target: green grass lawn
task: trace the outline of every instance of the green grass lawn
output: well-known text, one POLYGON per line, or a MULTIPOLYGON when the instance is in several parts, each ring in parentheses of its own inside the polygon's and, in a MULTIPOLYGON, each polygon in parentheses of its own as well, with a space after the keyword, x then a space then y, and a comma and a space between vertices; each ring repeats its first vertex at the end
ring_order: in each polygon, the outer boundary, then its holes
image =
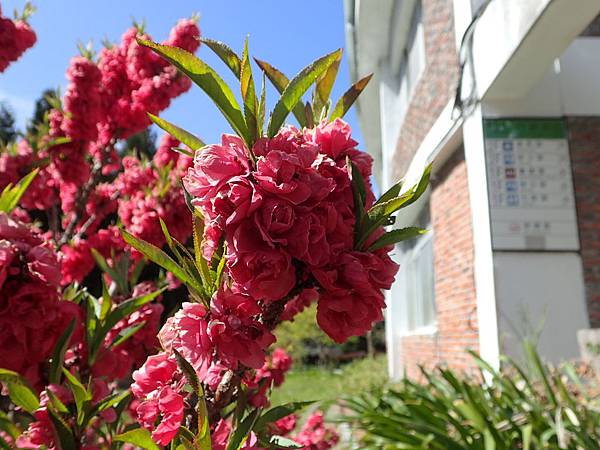
POLYGON ((351 362, 339 368, 323 367, 316 367, 304 368, 290 371, 286 376, 284 384, 274 390, 271 398, 273 406, 290 402, 311 400, 329 403, 336 401, 346 396, 356 394, 381 386, 387 382, 387 365, 385 355, 379 355, 372 359, 367 358, 351 362))

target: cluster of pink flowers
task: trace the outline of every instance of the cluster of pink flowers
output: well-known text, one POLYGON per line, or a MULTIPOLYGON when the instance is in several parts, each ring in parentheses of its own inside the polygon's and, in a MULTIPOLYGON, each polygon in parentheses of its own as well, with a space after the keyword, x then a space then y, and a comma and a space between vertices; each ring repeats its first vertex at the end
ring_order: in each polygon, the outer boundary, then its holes
MULTIPOLYGON (((390 259, 386 248, 372 252, 354 250, 354 234, 355 216, 353 194, 347 166, 347 158, 356 165, 365 179, 369 179, 372 161, 370 156, 358 150, 347 123, 338 119, 330 123, 325 122, 313 129, 302 131, 286 126, 272 139, 260 138, 251 150, 256 159, 256 165, 251 164, 250 151, 239 137, 224 135, 220 145, 211 145, 196 153, 194 162, 184 179, 184 185, 207 220, 205 235, 205 254, 210 257, 221 241, 225 241, 227 248, 227 267, 234 291, 247 294, 265 307, 288 296, 294 287, 305 285, 318 287, 318 322, 322 329, 337 342, 344 342, 349 336, 365 334, 376 321, 381 320, 384 301, 381 289, 389 289, 398 266, 390 259)), ((367 185, 367 207, 373 202, 374 196, 367 185)))
POLYGON ((19 59, 23 53, 35 44, 37 39, 36 34, 30 26, 25 20, 13 20, 2 16, 1 4, 0 6, 0 73, 4 72, 11 63, 19 59))
POLYGON ((300 432, 294 439, 298 444, 303 445, 303 448, 307 450, 326 450, 331 448, 337 444, 339 440, 339 435, 333 427, 327 426, 325 424, 323 414, 320 412, 316 412, 309 417, 302 428, 300 432))
POLYGON ((284 381, 285 373, 291 369, 292 363, 292 359, 282 348, 276 348, 262 367, 255 372, 253 377, 245 382, 249 390, 248 397, 248 402, 253 406, 259 408, 264 408, 270 404, 268 396, 272 388, 281 386, 284 381))
POLYGON ((53 351, 56 342, 71 320, 78 317, 79 309, 74 303, 61 300, 60 289, 60 272, 57 255, 41 234, 28 225, 10 217, 4 213, 0 213, 0 359, 2 367, 19 373, 26 377, 31 384, 38 387, 43 379, 43 364, 53 351))

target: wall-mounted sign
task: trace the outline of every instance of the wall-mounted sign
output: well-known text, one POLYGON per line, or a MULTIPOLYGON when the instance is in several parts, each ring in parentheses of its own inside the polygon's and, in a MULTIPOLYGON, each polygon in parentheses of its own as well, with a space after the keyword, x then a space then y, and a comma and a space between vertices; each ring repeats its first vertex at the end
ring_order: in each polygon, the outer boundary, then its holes
POLYGON ((574 196, 567 135, 564 121, 559 119, 488 119, 484 121, 485 145, 493 244, 495 250, 578 250, 579 246, 574 196))

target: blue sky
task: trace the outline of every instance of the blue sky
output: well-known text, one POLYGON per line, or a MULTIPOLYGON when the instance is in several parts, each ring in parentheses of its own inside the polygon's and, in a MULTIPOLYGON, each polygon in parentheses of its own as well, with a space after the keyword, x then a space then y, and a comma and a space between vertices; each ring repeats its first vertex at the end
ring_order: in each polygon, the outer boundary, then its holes
MULTIPOLYGON (((146 30, 156 40, 163 40, 179 18, 188 17, 195 12, 201 14, 200 25, 203 36, 226 42, 235 49, 241 50, 244 38, 250 35, 250 54, 269 62, 289 76, 293 75, 313 60, 345 44, 344 39, 343 4, 341 0, 173 0, 169 2, 154 0, 106 0, 93 2, 77 0, 34 0, 37 11, 30 21, 38 36, 38 43, 0 76, 0 101, 7 100, 17 115, 19 125, 23 125, 31 113, 34 101, 44 89, 60 86, 63 91, 66 85, 65 72, 70 58, 78 53, 77 43, 92 40, 95 48, 99 49, 106 38, 114 43, 131 24, 133 19, 146 21, 146 30)), ((211 102, 199 88, 194 86, 190 91, 174 101, 162 117, 194 132, 208 143, 218 141, 220 134, 231 130, 211 102)), ((202 47, 197 54, 216 69, 233 86, 234 78, 208 48, 202 47)), ((347 60, 345 55, 332 97, 335 101, 350 84, 347 60)), ((3 12, 8 15, 16 7, 22 10, 25 0, 1 0, 3 12)), ((361 140, 355 114, 352 110, 346 117, 354 128, 355 138, 361 140)), ((268 95, 272 107, 277 92, 270 90, 268 95)), ((259 79, 258 68, 254 65, 255 79, 259 79)))

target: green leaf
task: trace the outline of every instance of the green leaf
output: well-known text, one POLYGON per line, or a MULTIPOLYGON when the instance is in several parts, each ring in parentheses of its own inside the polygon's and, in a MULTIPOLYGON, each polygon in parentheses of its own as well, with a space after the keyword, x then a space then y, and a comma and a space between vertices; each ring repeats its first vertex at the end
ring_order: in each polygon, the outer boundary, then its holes
MULTIPOLYGON (((282 94, 289 83, 289 79, 280 71, 266 62, 254 58, 255 61, 280 94, 282 94)), ((304 110, 304 105, 300 101, 294 106, 292 111, 298 122, 301 127, 306 127, 306 120, 304 110)))
POLYGON ((164 269, 169 271, 177 278, 189 287, 194 289, 198 292, 202 292, 202 287, 186 273, 186 271, 163 251, 157 247, 147 242, 135 237, 123 229, 122 234, 125 241, 145 256, 149 260, 157 264, 164 269))
POLYGON ((151 49, 161 56, 166 59, 186 75, 206 93, 213 101, 236 132, 240 136, 247 142, 249 141, 249 133, 244 120, 242 112, 231 90, 217 73, 209 66, 191 53, 176 47, 166 46, 149 41, 138 39, 138 43, 151 49))
POLYGON ((133 444, 143 449, 150 450, 160 450, 160 447, 153 442, 151 435, 149 431, 143 428, 137 428, 118 435, 112 439, 119 442, 124 442, 128 443, 133 444))
POLYGON ((39 408, 39 401, 35 392, 26 380, 19 373, 6 369, 0 369, 0 381, 7 385, 9 392, 9 396, 13 403, 28 412, 32 414, 35 410, 39 408))
POLYGON ((99 402, 95 407, 97 412, 101 412, 113 407, 131 395, 130 391, 125 391, 120 393, 116 393, 106 397, 99 402))
POLYGON ((59 398, 50 389, 46 389, 45 391, 53 406, 59 413, 69 414, 69 410, 59 398))
POLYGON ((254 428, 257 431, 262 431, 267 425, 296 412, 303 409, 308 406, 314 403, 314 401, 306 401, 304 402, 295 402, 283 404, 272 408, 266 412, 258 419, 254 428))
POLYGON ((69 426, 62 418, 54 409, 53 407, 49 407, 48 410, 49 416, 51 421, 60 445, 60 450, 76 450, 77 448, 73 434, 69 426))
POLYGON ((67 349, 72 335, 75 329, 76 324, 76 320, 72 319, 65 331, 58 340, 55 345, 52 357, 50 361, 49 375, 49 380, 51 384, 60 384, 60 381, 65 353, 67 349))
POLYGON ((340 51, 339 56, 316 82, 313 98, 312 110, 317 120, 320 120, 323 108, 326 107, 329 102, 331 92, 337 76, 341 60, 342 54, 340 51))
POLYGON ((411 239, 423 234, 427 234, 427 230, 416 227, 408 227, 406 228, 398 229, 390 231, 385 233, 380 237, 369 247, 368 251, 374 251, 381 248, 403 241, 411 239))
POLYGON ((250 142, 247 143, 250 150, 258 136, 258 126, 257 121, 258 103, 255 85, 253 78, 248 51, 248 38, 246 38, 243 52, 240 76, 240 86, 244 109, 244 114, 249 134, 251 138, 250 142))
POLYGON ((40 169, 35 169, 23 178, 14 186, 10 183, 5 187, 0 195, 0 211, 7 213, 10 213, 18 204, 21 198, 31 183, 38 173, 40 169))
POLYGON ((364 179, 355 164, 348 157, 346 161, 348 172, 350 177, 353 194, 355 217, 355 243, 359 243, 363 232, 362 230, 365 217, 366 187, 364 179))
POLYGON ((30 413, 32 413, 39 408, 39 401, 37 396, 34 391, 25 385, 19 384, 9 383, 8 386, 9 396, 11 400, 15 405, 20 406, 24 410, 30 413))
POLYGON ((91 392, 73 375, 65 368, 63 368, 63 374, 67 380, 74 397, 76 405, 77 413, 77 424, 81 426, 86 413, 87 404, 88 405, 92 398, 91 392))
POLYGON ((375 205, 369 209, 366 219, 366 223, 361 229, 361 233, 357 244, 359 249, 377 228, 385 224, 389 217, 395 212, 408 206, 418 200, 428 187, 431 169, 431 164, 424 171, 419 182, 409 190, 401 195, 392 199, 375 205))
POLYGON ((284 90, 272 113, 269 123, 267 133, 268 137, 273 137, 279 130, 285 121, 288 115, 301 99, 304 94, 316 80, 320 76, 326 71, 335 60, 339 59, 342 51, 343 50, 339 49, 331 53, 320 58, 308 66, 295 76, 289 83, 284 90))
POLYGON ((242 421, 232 434, 226 449, 229 450, 239 450, 242 446, 250 432, 251 432, 256 421, 260 415, 260 409, 255 409, 242 421))
POLYGON ((401 180, 388 189, 376 202, 374 206, 388 201, 391 200, 399 195, 401 189, 404 181, 402 180, 401 180))
POLYGON ((263 132, 265 119, 266 105, 266 83, 265 74, 263 71, 262 78, 261 93, 259 102, 258 106, 257 121, 257 126, 258 136, 261 137, 263 132))
POLYGON ((228 67, 239 80, 240 77, 242 63, 238 55, 227 45, 222 42, 210 39, 202 38, 201 42, 208 46, 228 67))
POLYGON ((115 348, 121 345, 138 332, 147 322, 142 322, 135 325, 130 326, 120 331, 111 344, 109 348, 115 348))
POLYGON ((97 264, 103 272, 107 273, 113 281, 115 281, 120 292, 127 292, 128 288, 128 283, 124 276, 118 272, 115 268, 110 267, 103 255, 98 252, 95 248, 91 248, 91 252, 97 264))
POLYGON ((206 145, 203 141, 191 133, 169 122, 150 113, 146 113, 152 122, 194 151, 198 150, 206 145))
POLYGON ((330 122, 338 118, 342 118, 350 108, 355 101, 368 84, 373 75, 374 74, 369 74, 358 81, 351 86, 342 96, 338 101, 335 106, 330 116, 330 122))
POLYGON ((198 397, 203 397, 203 391, 202 386, 198 378, 197 374, 195 370, 192 366, 178 351, 174 349, 175 356, 179 367, 185 376, 188 382, 191 386, 198 397))

